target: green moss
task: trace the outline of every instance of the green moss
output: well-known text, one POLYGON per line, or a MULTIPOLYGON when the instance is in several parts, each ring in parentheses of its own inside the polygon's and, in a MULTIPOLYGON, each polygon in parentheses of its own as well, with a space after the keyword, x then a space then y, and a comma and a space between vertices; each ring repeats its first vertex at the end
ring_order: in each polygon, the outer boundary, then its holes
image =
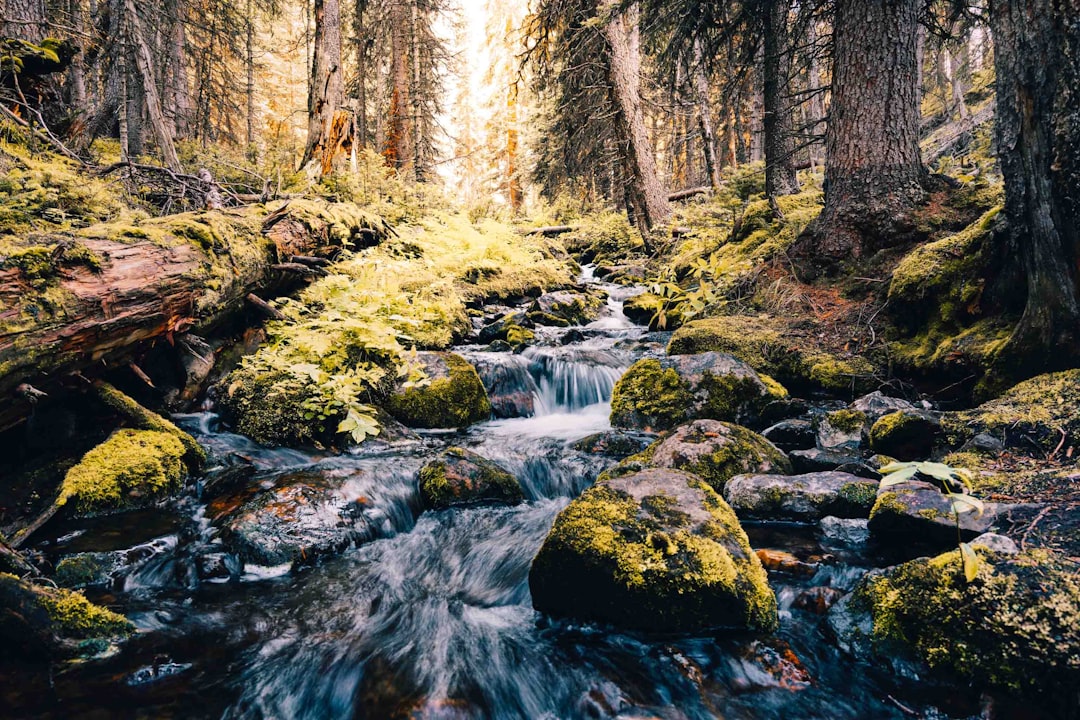
POLYGON ((79 512, 94 512, 121 508, 136 500, 150 500, 179 489, 186 474, 183 461, 184 447, 174 434, 148 430, 117 430, 103 443, 87 453, 80 462, 68 471, 62 483, 58 505, 73 503, 79 512))
POLYGON ((227 378, 225 391, 218 401, 226 418, 232 422, 236 431, 264 445, 293 447, 317 445, 330 439, 333 429, 344 417, 342 410, 334 410, 323 420, 309 416, 313 413, 304 405, 320 397, 311 382, 284 371, 263 371, 253 366, 241 366, 227 378))
POLYGON ((47 280, 55 275, 58 271, 52 256, 51 249, 44 247, 31 247, 8 256, 2 263, 2 267, 19 269, 25 279, 30 282, 47 280))
POLYGON ((109 637, 121 637, 134 633, 134 627, 125 617, 109 610, 93 604, 79 593, 65 590, 54 590, 43 596, 42 601, 53 623, 54 631, 65 637, 80 639, 87 639, 109 637))
POLYGON ((869 517, 872 521, 877 515, 905 515, 908 507, 901 501, 897 492, 893 491, 877 494, 877 496, 869 517))
POLYGON ((777 382, 766 383, 759 377, 745 377, 733 375, 715 375, 707 371, 703 377, 698 394, 703 390, 707 397, 698 415, 701 417, 733 421, 739 419, 745 414, 747 409, 759 410, 770 401, 786 399, 789 393, 777 382), (762 393, 763 382, 766 392, 762 393))
POLYGON ((876 502, 877 496, 877 487, 870 483, 850 482, 841 486, 837 493, 837 497, 845 503, 861 508, 872 508, 876 502))
POLYGON ((875 384, 873 379, 877 369, 869 360, 856 356, 844 358, 818 352, 804 354, 805 375, 812 385, 834 392, 860 392, 875 384))
POLYGON ((614 386, 612 397, 612 424, 617 426, 633 424, 629 419, 635 414, 651 419, 649 424, 658 429, 667 429, 675 426, 687 418, 687 411, 693 400, 690 390, 674 368, 664 368, 658 360, 646 359, 637 362, 626 372, 614 386))
POLYGON ((1033 551, 1009 558, 997 556, 977 548, 981 560, 976 578, 970 584, 964 580, 960 551, 909 562, 864 581, 856 591, 855 602, 872 613, 874 638, 881 646, 892 642, 910 648, 934 670, 953 672, 971 682, 1020 691, 1067 695, 1075 689, 1080 673, 1080 636, 1074 631, 1080 621, 1080 582, 1077 578, 1075 565, 1043 552, 1033 551))
POLYGON ((670 467, 697 475, 704 480, 717 492, 722 492, 729 479, 740 474, 770 472, 780 474, 791 474, 792 466, 786 456, 759 434, 741 426, 729 423, 719 423, 716 433, 683 433, 681 428, 672 439, 658 441, 646 452, 623 461, 623 466, 631 466, 640 462, 645 466, 657 466, 670 467), (676 439, 686 444, 703 444, 714 449, 710 452, 699 454, 676 450, 670 454, 660 452, 665 443, 676 439))
POLYGON ((94 554, 88 553, 83 553, 62 559, 56 566, 54 576, 55 581, 61 586, 72 588, 82 587, 96 582, 102 575, 104 571, 100 558, 94 554))
POLYGON ((106 405, 140 429, 167 433, 178 439, 184 448, 184 459, 190 469, 198 470, 207 459, 206 453, 193 437, 165 418, 143 407, 131 398, 108 383, 102 383, 97 386, 97 395, 106 405))
POLYGON ((493 462, 461 448, 451 447, 446 450, 439 459, 423 467, 418 476, 419 487, 426 506, 437 509, 443 509, 459 505, 486 502, 496 502, 512 504, 522 501, 524 497, 521 487, 516 478, 493 462))
POLYGON ((460 428, 490 418, 492 411, 486 391, 474 367, 460 356, 450 353, 442 353, 438 356, 446 365, 448 375, 430 381, 427 385, 405 389, 389 397, 385 404, 387 411, 400 421, 410 427, 427 428, 460 428))
POLYGON ((848 409, 828 412, 826 416, 829 424, 836 429, 846 433, 855 433, 863 430, 868 423, 868 419, 864 412, 848 409))

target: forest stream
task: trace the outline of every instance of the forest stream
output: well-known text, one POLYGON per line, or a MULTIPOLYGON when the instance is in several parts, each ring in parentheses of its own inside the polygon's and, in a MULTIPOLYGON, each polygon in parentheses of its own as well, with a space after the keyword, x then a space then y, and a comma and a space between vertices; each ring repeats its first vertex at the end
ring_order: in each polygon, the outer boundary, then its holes
MULTIPOLYGON (((313 492, 301 522, 288 531, 314 547, 324 535, 349 546, 343 553, 296 568, 241 563, 224 551, 214 517, 237 498, 185 498, 170 506, 99 520, 51 525, 33 547, 54 561, 74 553, 106 553, 117 559, 107 585, 87 595, 124 613, 143 632, 115 656, 52 676, 31 672, 3 686, 4 713, 14 717, 437 718, 906 718, 915 707, 922 717, 966 717, 979 714, 977 693, 905 679, 901 668, 858 662, 836 650, 821 615, 795 606, 817 587, 848 591, 868 569, 888 564, 856 522, 827 529, 793 523, 746 523, 753 547, 782 550, 799 558, 792 572, 769 573, 780 606, 780 629, 770 637, 735 636, 669 637, 620 632, 608 626, 548 618, 533 610, 528 583, 529 566, 559 512, 615 460, 575 449, 575 441, 608 430, 612 385, 635 360, 661 352, 668 335, 633 326, 622 313, 622 300, 636 289, 600 284, 610 297, 598 320, 580 327, 543 329, 536 345, 519 354, 486 352, 476 345, 455 348, 476 366, 494 399, 496 390, 520 403, 514 417, 492 420, 461 431, 428 432, 413 440, 369 444, 343 455, 265 448, 222 428, 213 411, 177 417, 211 455, 210 479, 240 464, 254 466, 256 489, 303 485, 313 492), (415 475, 427 459, 452 444, 492 459, 522 481, 527 501, 515 507, 480 507, 422 512, 415 475)), ((597 285, 587 267, 583 280, 597 285)))

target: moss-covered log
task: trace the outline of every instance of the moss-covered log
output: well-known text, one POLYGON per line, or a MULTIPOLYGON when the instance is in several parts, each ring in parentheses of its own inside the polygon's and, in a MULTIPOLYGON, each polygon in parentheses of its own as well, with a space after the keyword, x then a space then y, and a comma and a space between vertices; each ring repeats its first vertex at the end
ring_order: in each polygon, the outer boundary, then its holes
POLYGON ((187 330, 205 328, 242 309, 248 293, 280 282, 270 266, 294 255, 314 255, 386 234, 385 224, 353 205, 297 200, 271 213, 262 205, 228 211, 180 214, 136 222, 114 222, 95 225, 69 236, 45 235, 0 259, 0 399, 0 431, 16 425, 30 412, 32 399, 16 390, 25 383, 47 392, 59 378, 80 372, 87 374, 125 361, 157 339, 172 341, 173 336, 187 330))

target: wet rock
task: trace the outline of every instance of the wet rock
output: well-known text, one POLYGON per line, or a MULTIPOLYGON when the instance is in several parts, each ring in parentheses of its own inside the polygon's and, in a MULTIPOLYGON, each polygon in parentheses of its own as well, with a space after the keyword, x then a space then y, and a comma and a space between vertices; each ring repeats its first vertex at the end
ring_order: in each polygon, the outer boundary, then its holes
POLYGON ((806 589, 796 596, 793 602, 793 607, 819 615, 825 615, 832 606, 836 604, 845 593, 835 588, 823 586, 806 589))
POLYGON ((753 426, 767 404, 788 395, 782 386, 768 378, 760 376, 748 365, 720 352, 639 360, 622 377, 615 386, 612 397, 612 424, 616 426, 656 430, 670 429, 686 421, 702 418, 720 420, 753 426))
POLYGON ((591 435, 573 443, 573 449, 584 453, 614 458, 620 460, 632 455, 642 452, 655 442, 657 438, 656 434, 623 430, 614 430, 591 435))
POLYGON ((860 518, 841 518, 830 516, 822 518, 820 525, 824 538, 831 542, 849 546, 857 546, 866 543, 870 537, 870 533, 868 525, 868 520, 860 518))
POLYGON ((857 456, 845 454, 817 448, 793 451, 789 455, 794 472, 802 474, 831 471, 840 471, 871 479, 880 479, 880 473, 865 460, 857 456))
POLYGON ((477 354, 471 358, 486 390, 494 415, 499 418, 532 417, 535 412, 535 394, 539 389, 530 371, 530 364, 528 360, 520 356, 477 354))
MULTIPOLYGON (((637 325, 648 327, 655 330, 654 322, 659 306, 660 298, 652 293, 644 293, 625 299, 623 306, 623 312, 630 321, 637 325)), ((669 318, 668 329, 673 329, 678 326, 675 318, 669 318)))
POLYGON ((486 344, 498 341, 503 341, 514 344, 509 335, 515 335, 515 339, 520 339, 520 333, 516 333, 515 329, 520 330, 527 330, 534 326, 533 322, 527 318, 523 311, 517 311, 504 314, 498 319, 480 329, 477 336, 480 343, 486 344))
POLYGON ((771 637, 768 641, 756 641, 737 656, 732 658, 732 675, 729 681, 736 692, 748 692, 771 688, 779 688, 792 692, 799 691, 810 687, 813 683, 812 676, 790 647, 782 641, 771 637))
POLYGON ((870 431, 870 447, 874 452, 890 456, 902 461, 922 460, 929 457, 940 430, 940 421, 936 415, 928 411, 912 410, 904 410, 886 414, 876 421, 870 431))
POLYGON ((78 589, 90 587, 103 587, 112 583, 113 575, 125 566, 121 552, 87 552, 65 556, 57 562, 53 579, 59 586, 72 589, 78 589))
POLYGON ((224 552, 212 552, 199 555, 195 559, 195 569, 198 579, 202 581, 224 581, 239 576, 242 569, 232 555, 224 552))
POLYGON ((459 448, 451 447, 441 453, 438 458, 425 466, 419 471, 418 480, 421 497, 426 507, 438 510, 453 507, 483 504, 518 504, 524 500, 524 494, 520 484, 515 477, 495 463, 475 453, 459 448))
POLYGON ((817 419, 816 434, 818 447, 827 450, 842 452, 858 452, 865 442, 870 425, 866 415, 856 410, 839 410, 824 414, 817 419))
POLYGON ((755 553, 767 571, 771 572, 808 577, 817 573, 818 565, 814 563, 808 563, 801 560, 792 553, 774 549, 759 549, 755 553))
MULTIPOLYGON (((955 543, 958 537, 956 516, 953 512, 951 501, 937 486, 926 482, 911 481, 881 489, 871 512, 869 527, 873 535, 906 536, 929 542, 955 543)), ((994 503, 986 502, 984 513, 966 512, 959 514, 959 535, 967 541, 990 530, 1005 507, 994 503)))
POLYGON ((1019 553, 1020 549, 1014 541, 1006 536, 994 533, 984 533, 970 542, 971 547, 981 547, 992 552, 1003 555, 1015 555, 1019 553))
POLYGON ((815 447, 816 435, 813 425, 810 421, 801 419, 792 419, 779 422, 762 431, 762 435, 781 450, 785 451, 809 449, 815 447))
POLYGON ((563 334, 559 341, 560 345, 566 345, 583 341, 586 339, 586 335, 581 331, 576 329, 572 329, 563 334))
POLYGON ((452 353, 421 352, 416 356, 428 379, 427 384, 406 388, 400 387, 387 399, 385 406, 387 411, 406 426, 417 428, 458 428, 489 419, 493 411, 484 386, 474 367, 460 356, 452 353))
POLYGON ((713 628, 769 631, 777 626, 776 601, 762 566, 732 510, 702 479, 676 470, 650 469, 592 486, 560 513, 531 568, 529 581, 534 606, 542 612, 655 632, 693 632, 713 628))
MULTIPOLYGON (((873 618, 867 607, 866 601, 855 593, 849 593, 836 601, 826 615, 826 628, 838 647, 846 654, 860 661, 876 665, 884 665, 896 676, 917 681, 930 677, 933 673, 906 646, 888 638, 875 636, 873 618)), ((868 574, 862 582, 868 582, 881 575, 880 570, 868 574)))
POLYGON ((856 399, 849 407, 864 414, 872 425, 883 416, 894 412, 915 410, 916 406, 905 400, 885 395, 880 390, 856 399))
POLYGON ((991 686, 1034 695, 1060 710, 1075 702, 1075 690, 1080 681, 1080 635, 1075 631, 1080 621, 1080 587, 1075 564, 1058 555, 1036 550, 1009 556, 976 548, 979 559, 975 580, 967 582, 959 549, 931 558, 921 558, 866 577, 855 590, 848 605, 856 624, 876 655, 885 657, 899 650, 918 657, 936 673, 954 673, 977 687, 991 686))
POLYGON ((669 435, 638 456, 629 457, 623 467, 641 466, 676 469, 695 474, 705 480, 714 490, 721 492, 730 478, 743 473, 775 473, 784 474, 790 472, 790 464, 784 454, 761 436, 743 427, 714 420, 697 420, 677 428, 669 435))
POLYGON ((586 324, 596 319, 604 303, 603 299, 591 294, 563 290, 544 294, 535 299, 529 308, 527 318, 536 324, 563 327, 586 324))
POLYGON ((878 482, 842 472, 831 471, 789 476, 765 475, 740 475, 731 479, 723 490, 724 497, 740 517, 771 519, 815 520, 828 516, 847 518, 867 518, 876 500, 878 482))
POLYGON ((323 556, 339 553, 351 545, 358 536, 350 515, 350 505, 323 476, 312 473, 297 473, 280 478, 275 487, 257 494, 219 521, 227 545, 246 563, 274 566, 290 563, 295 566, 313 563, 323 556))

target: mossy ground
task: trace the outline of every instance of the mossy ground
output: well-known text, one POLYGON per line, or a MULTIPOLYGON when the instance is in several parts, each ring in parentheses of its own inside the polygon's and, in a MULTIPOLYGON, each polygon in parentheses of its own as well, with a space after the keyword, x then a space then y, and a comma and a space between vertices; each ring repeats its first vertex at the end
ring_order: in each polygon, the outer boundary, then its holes
POLYGON ((1074 564, 1044 552, 1033 551, 1009 558, 979 551, 981 560, 976 578, 969 583, 965 579, 959 550, 933 558, 914 560, 865 580, 856 591, 857 605, 872 613, 874 639, 879 643, 897 643, 910 648, 933 669, 954 673, 969 681, 1012 690, 1041 693, 1058 702, 1075 702, 1074 692, 1080 677, 1080 636, 1074 631, 1080 621, 1080 585, 1074 564))

